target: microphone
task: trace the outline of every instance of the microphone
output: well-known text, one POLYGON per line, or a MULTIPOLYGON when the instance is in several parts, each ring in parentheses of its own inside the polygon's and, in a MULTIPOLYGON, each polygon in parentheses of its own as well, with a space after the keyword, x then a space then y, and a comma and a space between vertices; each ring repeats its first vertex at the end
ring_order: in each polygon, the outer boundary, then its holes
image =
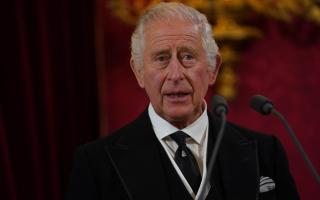
POLYGON ((269 115, 272 111, 273 107, 273 103, 268 99, 265 97, 261 95, 256 95, 251 98, 250 106, 256 111, 264 115, 269 115))
POLYGON ((216 159, 223 135, 226 123, 226 115, 228 112, 228 107, 227 102, 224 97, 223 97, 219 95, 215 95, 212 99, 212 113, 217 117, 221 118, 222 120, 220 129, 218 133, 216 141, 210 159, 209 164, 203 186, 202 188, 199 188, 199 195, 198 200, 203 200, 205 199, 205 195, 204 190, 210 179, 212 172, 216 159))
POLYGON ((261 95, 256 95, 251 98, 250 105, 254 110, 264 115, 268 115, 272 113, 276 115, 284 126, 285 126, 291 138, 298 150, 307 165, 313 176, 316 180, 319 184, 320 182, 320 178, 316 170, 308 156, 305 152, 302 146, 296 136, 293 130, 289 125, 289 124, 286 120, 281 113, 276 110, 272 102, 267 98, 261 95))
POLYGON ((212 99, 212 110, 213 112, 216 116, 221 117, 223 114, 227 114, 228 112, 228 106, 226 101, 224 97, 219 95, 215 95, 212 99))

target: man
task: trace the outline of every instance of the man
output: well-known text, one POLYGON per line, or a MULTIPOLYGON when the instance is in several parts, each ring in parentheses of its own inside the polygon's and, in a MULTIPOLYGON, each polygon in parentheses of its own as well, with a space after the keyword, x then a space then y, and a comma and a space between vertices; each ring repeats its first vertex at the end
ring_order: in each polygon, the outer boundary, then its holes
POLYGON ((260 134, 231 124, 227 124, 225 133, 213 172, 208 185, 202 185, 207 172, 207 164, 211 154, 219 125, 219 121, 210 115, 207 111, 207 106, 204 98, 209 86, 214 84, 218 73, 221 61, 217 46, 212 37, 211 28, 205 16, 194 9, 178 3, 161 3, 146 12, 141 18, 132 37, 132 51, 131 66, 140 87, 144 88, 150 100, 148 108, 134 121, 116 132, 109 137, 80 147, 76 154, 67 199, 83 200, 114 199, 142 199, 162 200, 173 199, 180 200, 197 199, 199 195, 198 191, 203 188, 206 194, 207 199, 245 200, 262 199, 299 199, 293 180, 289 172, 286 157, 280 144, 275 137, 260 134))

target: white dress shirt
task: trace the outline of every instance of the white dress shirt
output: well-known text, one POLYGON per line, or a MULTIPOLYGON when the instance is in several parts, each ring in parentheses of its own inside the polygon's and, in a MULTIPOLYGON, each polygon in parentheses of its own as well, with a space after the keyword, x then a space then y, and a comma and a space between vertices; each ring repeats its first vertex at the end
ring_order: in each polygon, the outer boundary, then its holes
MULTIPOLYGON (((208 130, 208 124, 209 124, 207 112, 207 106, 204 100, 204 105, 205 109, 199 118, 191 124, 181 130, 190 136, 186 141, 187 146, 193 154, 198 164, 202 178, 200 186, 198 192, 203 187, 204 181, 207 171, 206 162, 207 152, 208 130)), ((174 160, 175 153, 178 147, 175 141, 169 136, 176 131, 180 130, 171 124, 156 113, 151 103, 150 102, 148 109, 148 113, 156 136, 166 152, 172 164, 187 190, 194 199, 198 199, 199 193, 196 195, 193 191, 191 187, 178 166, 174 160)), ((205 192, 206 196, 210 189, 209 183, 205 188, 205 192)))

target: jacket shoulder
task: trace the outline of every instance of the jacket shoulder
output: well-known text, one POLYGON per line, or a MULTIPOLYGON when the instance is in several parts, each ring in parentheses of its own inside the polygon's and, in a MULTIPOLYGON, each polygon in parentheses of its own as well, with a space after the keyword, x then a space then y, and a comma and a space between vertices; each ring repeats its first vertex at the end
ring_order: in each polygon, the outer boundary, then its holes
POLYGON ((237 137, 242 137, 251 140, 259 140, 264 141, 273 140, 274 137, 276 137, 272 134, 263 133, 250 129, 246 128, 230 122, 228 122, 227 125, 228 130, 232 130, 230 131, 233 132, 239 136, 237 137))
POLYGON ((87 151, 95 151, 100 150, 106 146, 108 145, 112 145, 117 143, 125 138, 127 139, 128 138, 135 137, 135 132, 149 125, 151 126, 151 122, 149 124, 148 121, 150 121, 150 120, 148 116, 147 110, 143 111, 138 117, 124 126, 113 132, 112 132, 106 136, 97 140, 90 142, 79 147, 80 149, 84 149, 87 151))

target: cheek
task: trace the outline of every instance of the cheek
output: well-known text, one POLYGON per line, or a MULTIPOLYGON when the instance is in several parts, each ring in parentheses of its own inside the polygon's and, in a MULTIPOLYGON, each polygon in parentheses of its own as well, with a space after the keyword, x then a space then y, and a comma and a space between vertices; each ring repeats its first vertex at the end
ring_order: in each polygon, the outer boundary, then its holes
POLYGON ((145 73, 145 78, 144 76, 145 83, 145 87, 151 99, 153 96, 157 96, 161 95, 161 90, 163 82, 163 78, 162 74, 156 71, 151 71, 153 72, 148 71, 150 72, 145 73))
POLYGON ((199 97, 200 98, 204 98, 205 94, 206 95, 210 82, 209 83, 209 78, 208 73, 204 72, 198 72, 194 74, 193 85, 195 93, 195 95, 199 97))

